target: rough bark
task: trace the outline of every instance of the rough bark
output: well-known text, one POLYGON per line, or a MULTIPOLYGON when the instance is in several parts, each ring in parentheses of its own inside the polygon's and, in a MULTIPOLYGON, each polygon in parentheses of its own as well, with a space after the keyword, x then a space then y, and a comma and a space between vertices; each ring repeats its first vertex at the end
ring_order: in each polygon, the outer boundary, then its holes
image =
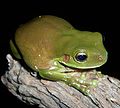
POLYGON ((12 58, 8 53, 7 58, 7 59, 9 63, 9 69, 1 78, 1 79, 3 83, 13 95, 17 96, 20 100, 26 103, 28 103, 32 105, 38 105, 38 107, 43 108, 120 108, 120 81, 114 78, 110 77, 106 75, 101 79, 97 87, 91 90, 89 96, 87 96, 83 94, 79 91, 61 82, 57 82, 49 81, 41 79, 36 79, 38 78, 34 77, 20 65, 20 63, 12 58))

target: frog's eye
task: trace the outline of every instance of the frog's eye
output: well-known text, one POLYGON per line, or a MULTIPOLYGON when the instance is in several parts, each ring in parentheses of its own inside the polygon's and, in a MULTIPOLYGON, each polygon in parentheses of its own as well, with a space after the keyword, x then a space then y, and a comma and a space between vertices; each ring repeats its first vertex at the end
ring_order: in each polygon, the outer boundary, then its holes
POLYGON ((87 57, 87 54, 83 52, 79 52, 81 53, 76 54, 75 58, 78 62, 82 62, 86 61, 87 57))

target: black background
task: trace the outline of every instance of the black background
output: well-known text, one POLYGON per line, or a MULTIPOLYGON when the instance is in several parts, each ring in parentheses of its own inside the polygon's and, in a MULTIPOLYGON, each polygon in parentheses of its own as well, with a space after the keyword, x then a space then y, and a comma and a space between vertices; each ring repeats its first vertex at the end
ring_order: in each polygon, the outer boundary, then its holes
MULTIPOLYGON (((19 25, 37 16, 42 15, 54 15, 65 19, 71 23, 74 27, 80 30, 93 31, 97 31, 103 34, 105 38, 104 44, 109 54, 107 63, 101 67, 101 69, 103 73, 116 78, 120 79, 119 65, 120 57, 119 49, 120 45, 119 32, 119 12, 119 8, 117 4, 118 3, 114 3, 106 2, 108 3, 102 2, 97 2, 99 1, 93 3, 85 1, 84 3, 82 2, 76 2, 75 0, 71 2, 69 1, 55 1, 51 2, 51 0, 49 1, 43 0, 39 0, 29 1, 29 0, 25 2, 19 1, 12 2, 10 1, 4 1, 4 4, 1 0, 0 7, 0 76, 7 70, 7 66, 6 53, 10 53, 9 44, 9 39, 13 36, 15 31, 19 25)), ((27 105, 23 103, 20 101, 10 93, 8 91, 6 87, 0 82, 0 107, 2 108, 1 106, 7 107, 8 104, 10 108, 11 107, 18 107, 27 108, 27 107, 31 108, 32 106, 27 105)))

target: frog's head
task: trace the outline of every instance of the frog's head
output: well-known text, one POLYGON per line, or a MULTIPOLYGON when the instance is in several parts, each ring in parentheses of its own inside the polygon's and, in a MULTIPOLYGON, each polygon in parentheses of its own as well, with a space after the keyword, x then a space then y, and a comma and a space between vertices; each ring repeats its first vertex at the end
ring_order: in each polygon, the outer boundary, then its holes
POLYGON ((83 69, 90 69, 102 66, 107 60, 107 52, 104 47, 102 40, 102 38, 101 34, 97 32, 93 32, 92 34, 92 32, 76 31, 75 32, 73 31, 71 36, 69 35, 68 35, 63 39, 66 40, 66 46, 62 41, 63 46, 61 50, 64 52, 65 52, 62 57, 61 57, 57 60, 63 65, 69 67, 83 69), (74 39, 73 37, 74 35, 74 39))

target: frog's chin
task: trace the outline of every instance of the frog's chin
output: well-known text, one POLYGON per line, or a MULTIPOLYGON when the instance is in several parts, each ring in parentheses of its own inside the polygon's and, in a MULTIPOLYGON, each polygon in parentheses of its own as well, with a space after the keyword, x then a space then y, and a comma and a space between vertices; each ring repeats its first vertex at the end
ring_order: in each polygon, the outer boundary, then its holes
POLYGON ((97 65, 84 67, 79 67, 79 69, 94 69, 99 67, 103 65, 101 64, 102 65, 97 65))
POLYGON ((96 68, 100 66, 85 67, 79 67, 79 68, 67 65, 61 62, 59 62, 63 67, 64 65, 65 71, 66 73, 73 72, 85 72, 94 71, 95 69, 96 68))

